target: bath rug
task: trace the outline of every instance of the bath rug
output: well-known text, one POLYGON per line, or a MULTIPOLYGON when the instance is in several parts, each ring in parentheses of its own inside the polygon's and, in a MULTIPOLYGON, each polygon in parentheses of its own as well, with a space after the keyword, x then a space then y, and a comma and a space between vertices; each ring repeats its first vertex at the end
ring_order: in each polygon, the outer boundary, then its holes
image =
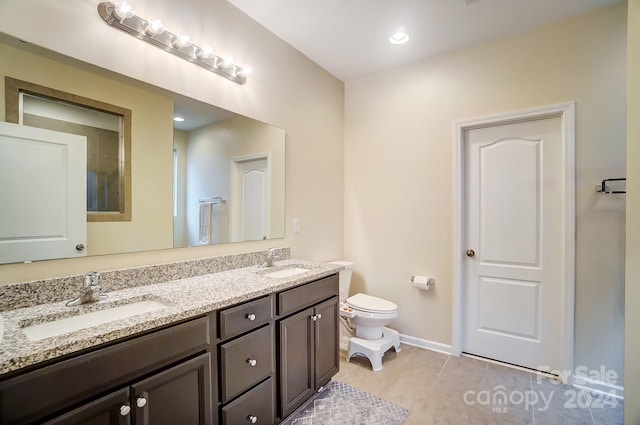
POLYGON ((403 425, 409 414, 407 409, 352 387, 341 382, 331 381, 322 391, 318 393, 285 420, 280 425, 403 425))

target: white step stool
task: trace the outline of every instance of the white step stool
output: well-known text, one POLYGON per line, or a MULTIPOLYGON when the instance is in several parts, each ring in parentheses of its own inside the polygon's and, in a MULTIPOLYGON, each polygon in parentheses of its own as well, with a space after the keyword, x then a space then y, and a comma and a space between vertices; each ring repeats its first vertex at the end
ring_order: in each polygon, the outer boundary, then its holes
POLYGON ((361 338, 355 337, 350 338, 347 359, 348 362, 352 356, 361 355, 368 358, 372 366, 373 371, 378 371, 382 369, 382 358, 385 352, 393 347, 396 353, 401 351, 400 344, 399 332, 390 328, 384 327, 383 330, 383 338, 376 340, 366 340, 361 338))

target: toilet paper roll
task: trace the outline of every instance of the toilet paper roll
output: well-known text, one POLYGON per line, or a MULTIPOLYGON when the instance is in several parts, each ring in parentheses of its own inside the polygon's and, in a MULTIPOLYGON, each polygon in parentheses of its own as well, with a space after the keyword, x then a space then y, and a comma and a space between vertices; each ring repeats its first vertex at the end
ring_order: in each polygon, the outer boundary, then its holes
POLYGON ((412 276, 411 280, 413 284, 414 287, 420 290, 425 290, 425 291, 429 289, 430 285, 434 284, 435 282, 433 278, 425 276, 421 276, 415 275, 417 276, 412 276))

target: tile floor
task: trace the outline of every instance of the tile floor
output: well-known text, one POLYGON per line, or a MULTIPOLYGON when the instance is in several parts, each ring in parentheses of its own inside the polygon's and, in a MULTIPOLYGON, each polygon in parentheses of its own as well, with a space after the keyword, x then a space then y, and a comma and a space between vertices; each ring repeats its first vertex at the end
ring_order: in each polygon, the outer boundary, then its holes
POLYGON ((526 372, 467 357, 457 357, 403 345, 400 354, 392 351, 385 353, 382 371, 373 372, 367 359, 356 357, 347 362, 342 352, 340 371, 334 378, 347 384, 407 408, 410 413, 406 425, 532 424, 539 425, 623 425, 623 401, 608 399, 556 383, 547 378, 526 372))

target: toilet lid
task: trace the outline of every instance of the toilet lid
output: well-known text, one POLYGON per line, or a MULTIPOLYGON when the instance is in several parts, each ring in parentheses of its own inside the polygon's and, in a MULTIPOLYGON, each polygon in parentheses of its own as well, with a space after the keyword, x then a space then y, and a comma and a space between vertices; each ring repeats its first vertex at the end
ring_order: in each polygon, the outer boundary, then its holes
POLYGON ((358 310, 370 312, 391 312, 397 310, 397 305, 394 303, 384 299, 360 293, 348 297, 346 301, 349 305, 358 310))

